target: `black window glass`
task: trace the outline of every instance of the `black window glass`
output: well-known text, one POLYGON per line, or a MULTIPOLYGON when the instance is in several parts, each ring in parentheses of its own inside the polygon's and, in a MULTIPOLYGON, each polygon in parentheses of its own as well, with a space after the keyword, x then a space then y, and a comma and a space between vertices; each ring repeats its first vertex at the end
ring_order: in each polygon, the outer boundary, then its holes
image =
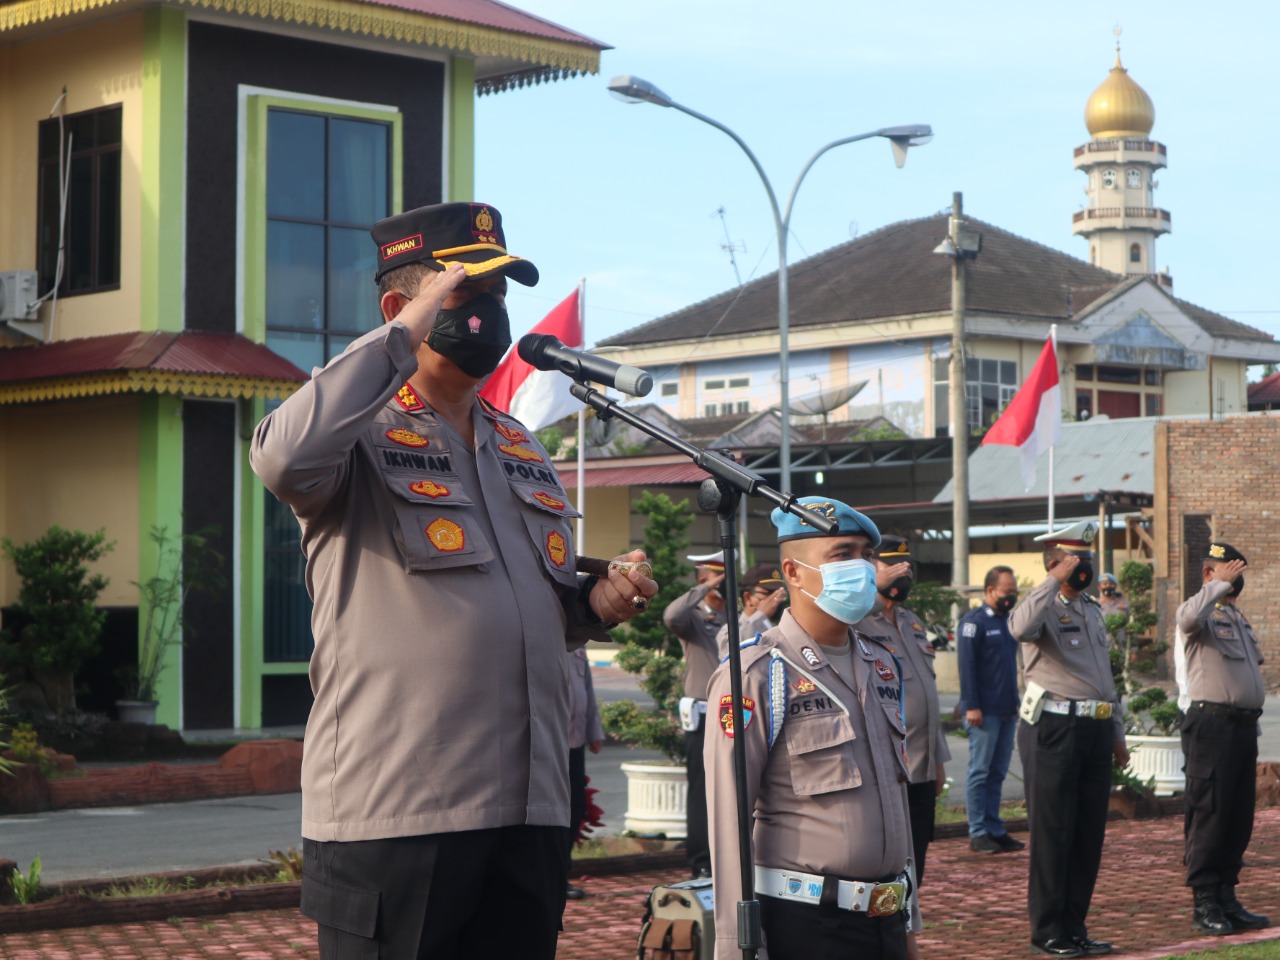
POLYGON ((282 110, 270 110, 268 120, 267 178, 267 208, 269 217, 321 220, 325 218, 325 117, 282 110))
POLYGON ((330 122, 329 149, 329 182, 330 200, 329 219, 335 222, 357 224, 370 223, 385 216, 388 187, 388 131, 385 124, 332 118, 330 122))
POLYGON ((267 232, 268 271, 266 289, 266 306, 269 325, 275 328, 322 330, 324 326, 325 232, 322 226, 281 221, 269 221, 267 232))

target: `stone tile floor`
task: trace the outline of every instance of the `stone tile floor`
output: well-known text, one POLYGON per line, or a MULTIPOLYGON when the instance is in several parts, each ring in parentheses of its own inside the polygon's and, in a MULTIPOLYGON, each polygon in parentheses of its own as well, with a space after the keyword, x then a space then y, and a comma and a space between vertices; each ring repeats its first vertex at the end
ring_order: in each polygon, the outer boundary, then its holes
MULTIPOLYGON (((1231 943, 1280 937, 1280 927, 1229 938, 1195 937, 1189 925, 1189 893, 1181 884, 1181 818, 1167 817, 1158 821, 1112 821, 1090 921, 1090 935, 1113 942, 1130 960, 1148 960, 1231 943)), ((292 909, 201 918, 0 936, 0 957, 10 960, 204 960, 208 958, 271 960, 318 957, 314 925, 292 909)), ((939 840, 930 848, 928 878, 922 900, 926 921, 921 944, 923 957, 986 959, 1029 956, 1025 900, 1027 853, 987 856, 970 853, 965 839, 939 840)), ((591 875, 586 864, 580 881, 589 898, 568 904, 558 960, 628 960, 634 956, 643 898, 653 886, 681 878, 668 870, 625 875, 591 875)), ((1280 809, 1260 810, 1240 892, 1247 906, 1280 921, 1280 809)))

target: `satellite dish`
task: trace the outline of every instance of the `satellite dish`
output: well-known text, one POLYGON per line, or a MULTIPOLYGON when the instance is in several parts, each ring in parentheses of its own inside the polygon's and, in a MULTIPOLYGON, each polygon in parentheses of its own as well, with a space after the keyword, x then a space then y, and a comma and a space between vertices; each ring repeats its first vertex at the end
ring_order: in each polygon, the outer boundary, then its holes
POLYGON ((851 385, 824 389, 807 396, 789 401, 789 409, 794 415, 826 415, 847 403, 870 382, 865 380, 851 385))

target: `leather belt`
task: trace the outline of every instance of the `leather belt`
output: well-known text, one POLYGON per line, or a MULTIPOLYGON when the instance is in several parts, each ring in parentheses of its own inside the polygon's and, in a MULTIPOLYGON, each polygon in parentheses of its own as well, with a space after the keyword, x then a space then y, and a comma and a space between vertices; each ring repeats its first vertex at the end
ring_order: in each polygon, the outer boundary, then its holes
POLYGON ((1060 715, 1069 715, 1102 720, 1110 719, 1114 712, 1114 706, 1110 701, 1090 700, 1059 700, 1046 697, 1043 701, 1043 710, 1060 715))
MULTIPOLYGON (((907 881, 905 874, 900 874, 895 880, 886 882, 849 880, 838 880, 836 906, 841 909, 874 917, 883 917, 896 914, 906 909, 907 881)), ((768 868, 756 865, 753 871, 757 893, 773 897, 816 905, 820 904, 824 887, 824 877, 797 871, 768 868)))
POLYGON ((1213 717, 1235 723, 1247 725, 1255 724, 1262 714, 1262 708, 1245 708, 1205 701, 1193 701, 1190 709, 1197 710, 1207 716, 1213 717))

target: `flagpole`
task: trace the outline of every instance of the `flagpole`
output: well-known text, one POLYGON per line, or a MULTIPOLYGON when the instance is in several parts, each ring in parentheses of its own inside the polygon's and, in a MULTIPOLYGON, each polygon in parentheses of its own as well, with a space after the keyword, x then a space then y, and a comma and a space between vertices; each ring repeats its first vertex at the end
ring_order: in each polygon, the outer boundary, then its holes
MULTIPOLYGON (((1055 462, 1055 452, 1056 444, 1050 444, 1050 452, 1048 478, 1048 528, 1047 532, 1052 533, 1054 528, 1055 520, 1055 476, 1054 472, 1055 462)), ((1052 323, 1050 331, 1050 340, 1052 344, 1055 364, 1058 363, 1057 341, 1056 337, 1057 325, 1052 323)))
MULTIPOLYGON (((576 541, 580 552, 585 553, 585 505, 586 501, 585 484, 585 413, 586 407, 582 406, 578 411, 577 450, 577 508, 581 515, 577 521, 576 541)), ((579 326, 582 332, 582 342, 584 350, 587 342, 585 334, 585 277, 580 279, 578 304, 579 312, 579 326)))

